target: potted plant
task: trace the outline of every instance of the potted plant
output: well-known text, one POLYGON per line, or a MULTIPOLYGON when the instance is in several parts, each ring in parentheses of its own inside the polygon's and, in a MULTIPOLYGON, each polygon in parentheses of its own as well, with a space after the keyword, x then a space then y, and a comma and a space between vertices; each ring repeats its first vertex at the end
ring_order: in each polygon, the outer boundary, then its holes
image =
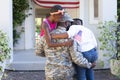
POLYGON ((100 35, 99 39, 101 46, 100 47, 100 51, 101 49, 104 53, 104 56, 107 57, 109 56, 110 61, 110 65, 111 73, 119 77, 120 77, 120 27, 118 22, 112 21, 108 21, 100 23, 98 28, 100 29, 100 35))
POLYGON ((0 80, 1 80, 4 70, 6 62, 6 58, 7 60, 10 56, 10 55, 9 52, 10 54, 10 49, 8 43, 8 39, 6 33, 4 33, 1 29, 0 32, 0 80))

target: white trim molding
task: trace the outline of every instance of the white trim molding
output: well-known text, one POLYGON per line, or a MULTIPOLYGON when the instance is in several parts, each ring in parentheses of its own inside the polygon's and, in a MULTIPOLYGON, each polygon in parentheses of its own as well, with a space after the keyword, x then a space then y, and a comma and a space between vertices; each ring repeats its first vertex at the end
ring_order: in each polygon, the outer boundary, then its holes
POLYGON ((83 24, 84 22, 85 18, 84 20, 85 15, 84 11, 85 13, 85 7, 84 6, 85 0, 80 0, 80 2, 79 7, 80 5, 79 10, 80 8, 79 13, 79 18, 83 20, 83 24))
POLYGON ((100 6, 101 8, 101 2, 102 1, 98 0, 98 15, 97 19, 94 15, 94 9, 95 11, 94 2, 96 0, 89 0, 89 23, 92 24, 98 24, 99 20, 100 22, 101 11, 100 6))

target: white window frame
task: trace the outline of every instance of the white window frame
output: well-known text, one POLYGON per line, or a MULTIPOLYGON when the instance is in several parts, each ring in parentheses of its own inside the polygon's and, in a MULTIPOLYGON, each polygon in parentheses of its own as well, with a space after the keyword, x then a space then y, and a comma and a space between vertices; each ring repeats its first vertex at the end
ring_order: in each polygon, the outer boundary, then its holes
POLYGON ((92 24, 98 24, 100 20, 100 14, 101 16, 100 11, 100 2, 101 4, 100 0, 98 0, 98 18, 95 18, 94 15, 94 0, 89 0, 89 23, 92 24))

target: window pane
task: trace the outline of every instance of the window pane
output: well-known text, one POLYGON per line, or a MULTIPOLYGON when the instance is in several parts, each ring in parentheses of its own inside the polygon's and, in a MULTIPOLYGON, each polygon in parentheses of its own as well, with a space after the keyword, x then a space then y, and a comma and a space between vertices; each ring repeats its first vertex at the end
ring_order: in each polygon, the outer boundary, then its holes
POLYGON ((98 0, 94 0, 94 18, 98 18, 99 16, 99 11, 98 4, 98 0))

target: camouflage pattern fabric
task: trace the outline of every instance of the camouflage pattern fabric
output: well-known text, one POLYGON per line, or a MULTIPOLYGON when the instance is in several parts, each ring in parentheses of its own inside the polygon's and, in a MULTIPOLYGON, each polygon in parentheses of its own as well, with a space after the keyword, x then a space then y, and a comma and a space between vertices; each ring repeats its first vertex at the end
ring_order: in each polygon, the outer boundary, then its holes
MULTIPOLYGON (((45 55, 47 59, 45 69, 46 80, 73 80, 74 70, 74 68, 72 64, 74 62, 79 65, 85 67, 90 68, 91 64, 90 66, 90 63, 88 63, 87 59, 84 58, 81 53, 77 51, 77 47, 78 48, 77 46, 76 48, 77 44, 75 44, 75 40, 74 43, 75 45, 71 46, 73 47, 58 47, 52 48, 54 47, 48 47, 48 46, 45 39, 44 38, 40 38, 42 39, 41 42, 42 43, 41 46, 44 46, 42 47, 41 48, 39 44, 39 51, 41 51, 40 54, 44 54, 44 57, 45 55)), ((55 30, 51 32, 53 33, 57 33, 57 34, 66 32, 66 28, 60 26, 55 30)), ((70 40, 68 39, 52 39, 52 42, 56 43, 60 43, 70 40)))
POLYGON ((90 61, 89 63, 87 59, 83 57, 83 55, 80 51, 80 46, 76 40, 73 41, 73 45, 74 46, 70 47, 69 51, 70 49, 70 55, 72 59, 73 62, 78 65, 82 67, 89 68, 91 68, 91 64, 90 61))
MULTIPOLYGON (((65 46, 61 47, 57 47, 53 48, 54 47, 48 47, 45 40, 43 41, 45 41, 44 44, 45 42, 44 46, 45 54, 47 58, 45 69, 46 80, 73 80, 74 70, 73 66, 72 68, 72 63, 71 58, 69 52, 69 47, 63 47, 65 46)), ((66 32, 66 29, 64 27, 60 27, 60 26, 55 30, 51 32, 53 33, 57 33, 57 34, 66 32)), ((52 39, 52 42, 57 43, 61 43, 69 40, 67 39, 52 39)))
POLYGON ((41 57, 45 57, 44 48, 43 43, 44 41, 43 37, 40 37, 40 38, 36 40, 35 51, 36 55, 41 57))

